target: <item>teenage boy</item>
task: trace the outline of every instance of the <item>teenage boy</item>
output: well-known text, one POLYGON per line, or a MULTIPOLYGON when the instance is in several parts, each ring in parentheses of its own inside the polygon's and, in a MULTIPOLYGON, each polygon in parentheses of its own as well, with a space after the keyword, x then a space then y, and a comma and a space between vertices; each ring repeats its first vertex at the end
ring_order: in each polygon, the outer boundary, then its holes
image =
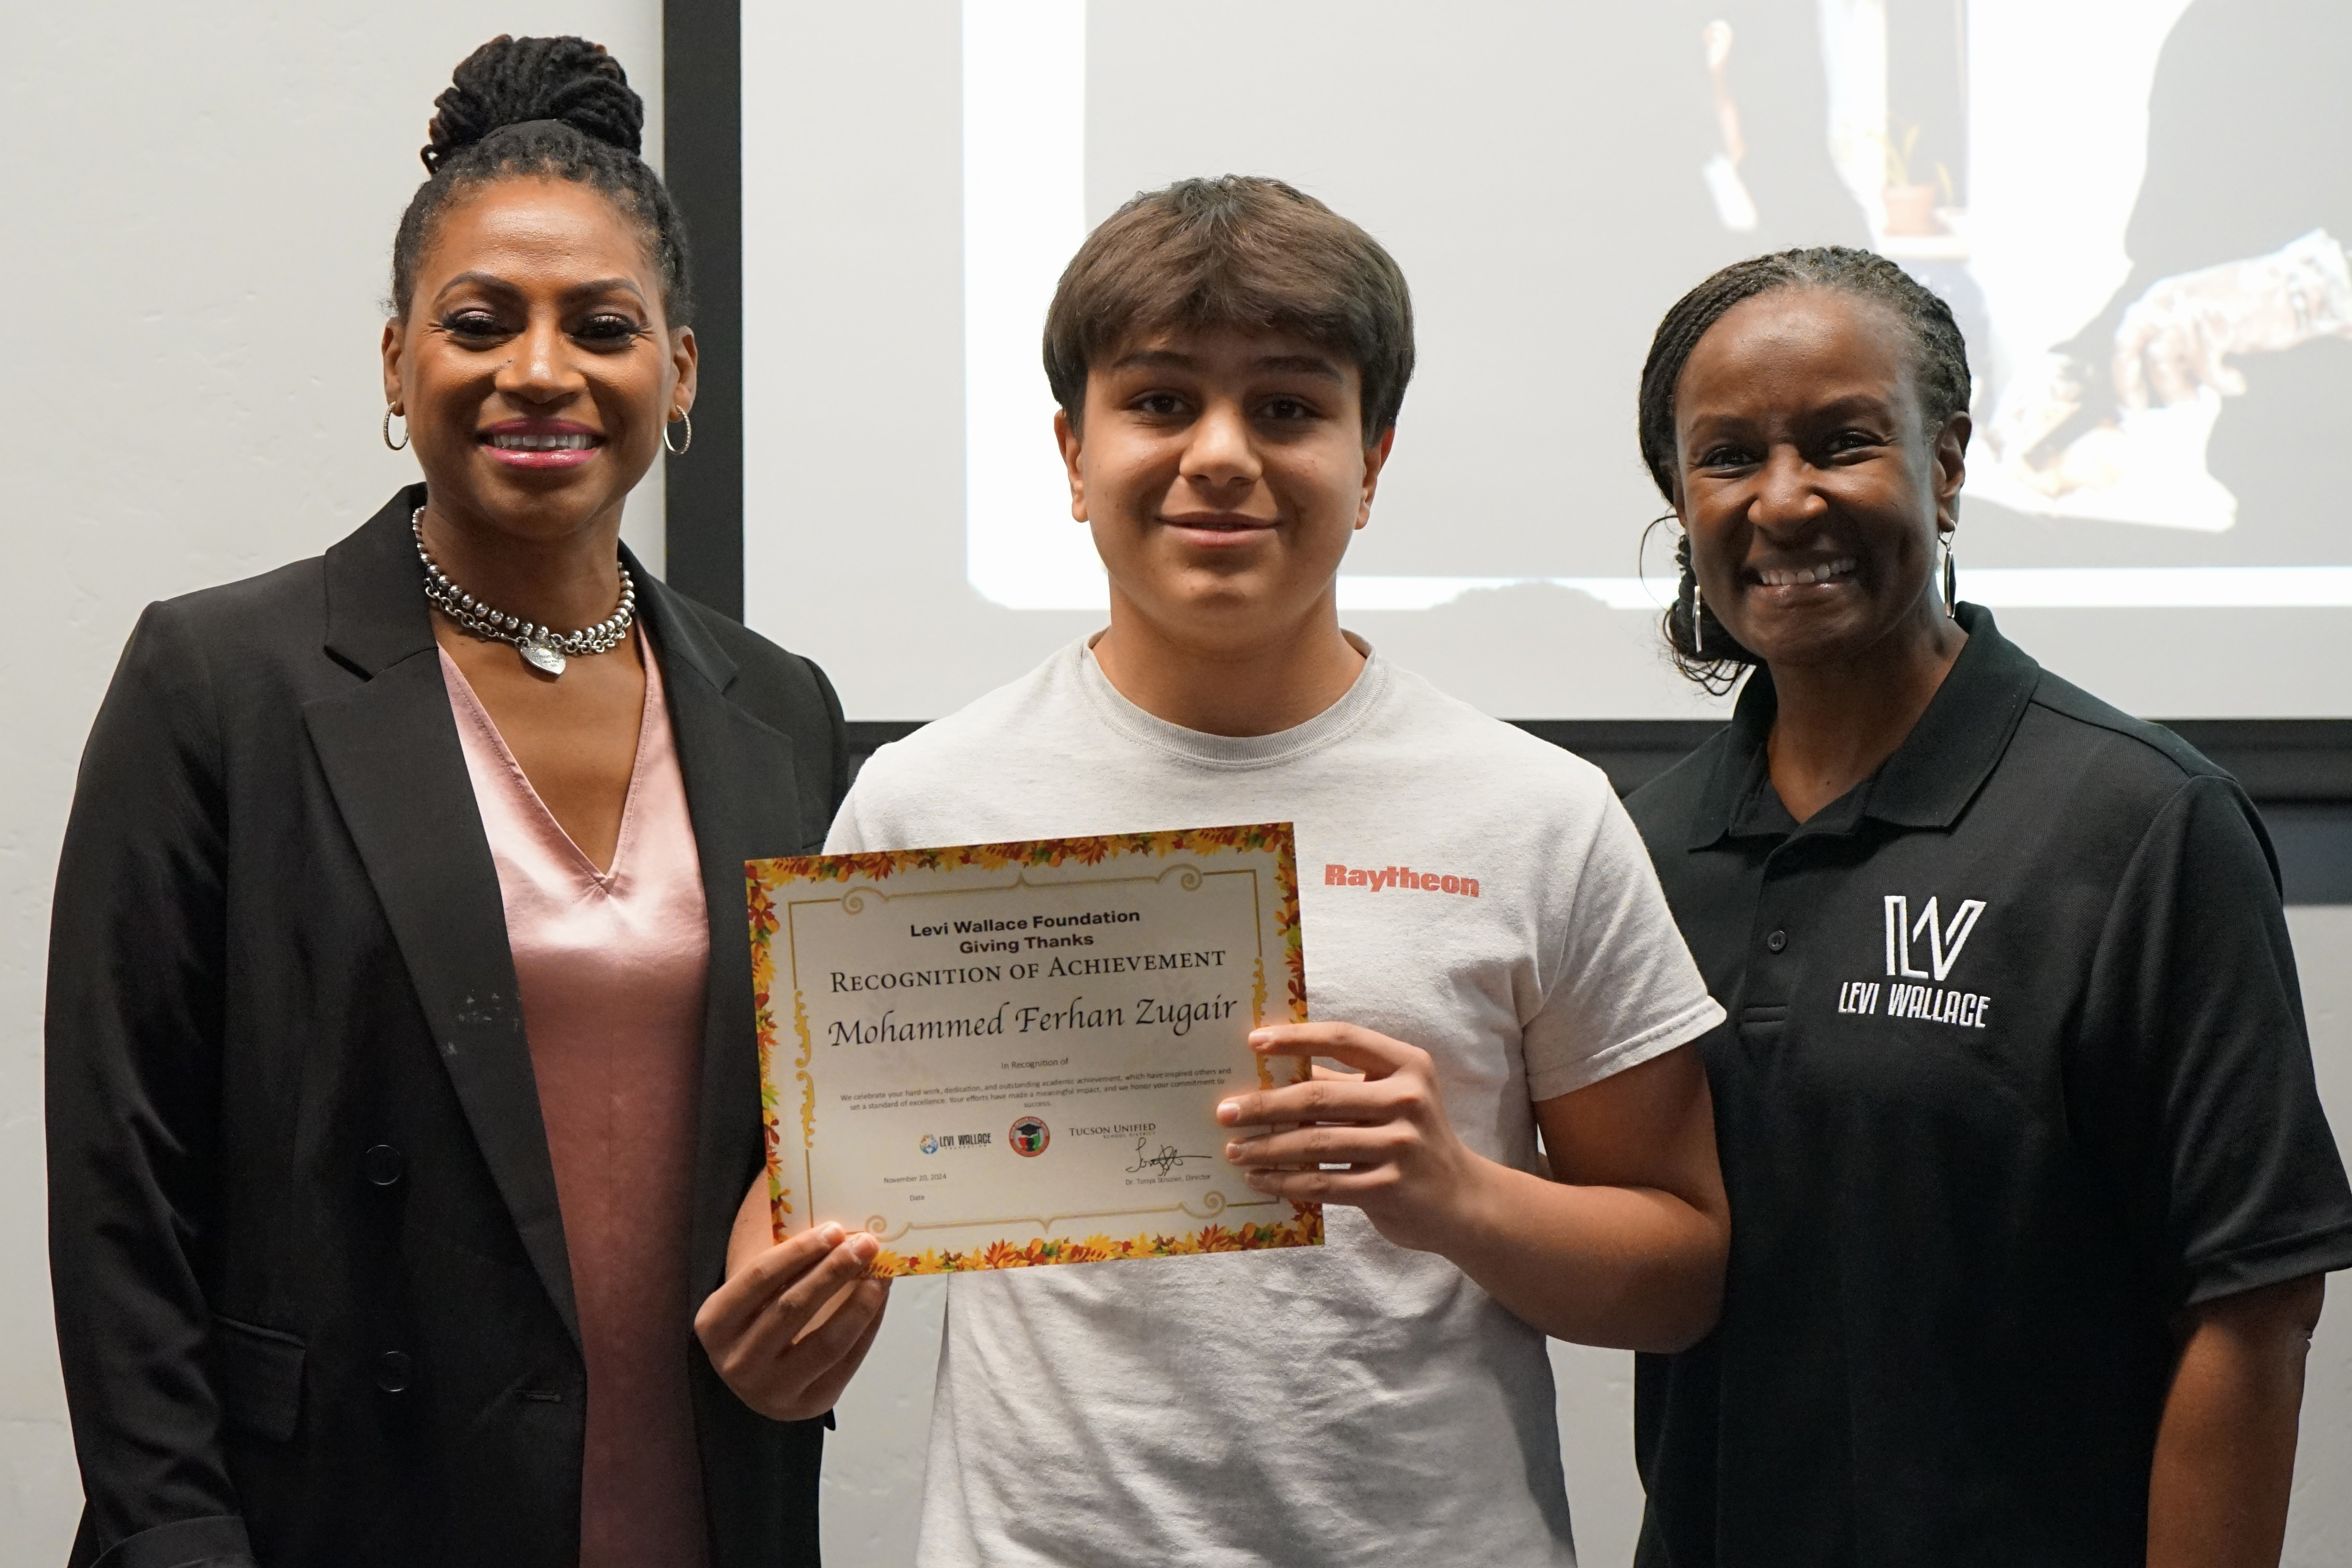
MULTIPOLYGON (((919 1560, 924 1563, 1573 1563, 1544 1336, 1655 1351, 1690 1345, 1715 1320, 1728 1233, 1705 1079, 1688 1044, 1721 1020, 1672 922, 1639 838, 1596 768, 1441 695, 1339 629, 1334 585, 1350 534, 1366 523, 1413 358, 1409 297, 1396 264, 1365 232, 1277 181, 1188 181, 1131 201, 1089 237, 1060 280, 1045 343, 1076 518, 1088 523, 1110 578, 1111 626, 1024 678, 872 757, 839 814, 831 852, 1286 820, 1296 825, 1311 1008, 1321 1022, 1257 1030, 1256 1049, 1335 1060, 1349 1074, 1236 1098, 1218 1112, 1234 1128, 1300 1124, 1227 1145, 1261 1192, 1332 1204, 1323 1248, 955 1277, 938 1385, 919 1560)), ((766 1247, 763 1205, 749 1204, 739 1274, 704 1309, 705 1342, 738 1392, 772 1415, 812 1415, 832 1402, 878 1322, 883 1287, 861 1285, 836 1318, 791 1347, 801 1324, 873 1256, 872 1237, 829 1232, 766 1247)))

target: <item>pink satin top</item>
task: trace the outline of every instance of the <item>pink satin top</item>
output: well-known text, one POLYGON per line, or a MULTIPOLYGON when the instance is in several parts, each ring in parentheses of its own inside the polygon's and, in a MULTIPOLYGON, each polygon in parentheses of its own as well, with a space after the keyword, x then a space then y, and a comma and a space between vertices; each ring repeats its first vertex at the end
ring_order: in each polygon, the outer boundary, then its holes
POLYGON ((688 1250, 709 933, 703 880, 657 663, 641 641, 647 683, 635 758, 612 868, 601 873, 549 813, 455 661, 442 652, 443 672, 499 879, 532 1064, 555 1177, 585 1357, 587 1384, 580 1562, 583 1568, 703 1568, 708 1561, 706 1517, 688 1379, 688 1250))

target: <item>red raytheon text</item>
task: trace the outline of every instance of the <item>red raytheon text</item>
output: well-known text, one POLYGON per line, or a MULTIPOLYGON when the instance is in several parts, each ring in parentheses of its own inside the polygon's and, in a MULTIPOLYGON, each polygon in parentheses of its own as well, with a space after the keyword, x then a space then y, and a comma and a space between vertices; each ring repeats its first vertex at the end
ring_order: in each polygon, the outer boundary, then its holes
POLYGON ((1336 863, 1326 863, 1324 885, 1359 887, 1376 891, 1384 888, 1429 891, 1476 898, 1480 896, 1477 878, 1417 870, 1409 867, 1390 866, 1377 868, 1353 868, 1336 863))

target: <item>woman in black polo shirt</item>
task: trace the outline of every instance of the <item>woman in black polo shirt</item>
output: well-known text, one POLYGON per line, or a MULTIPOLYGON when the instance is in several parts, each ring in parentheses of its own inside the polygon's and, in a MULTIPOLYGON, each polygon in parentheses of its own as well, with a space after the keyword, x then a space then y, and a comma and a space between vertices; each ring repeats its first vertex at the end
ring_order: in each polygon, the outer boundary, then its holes
POLYGON ((2130 719, 2042 670, 1976 606, 1953 603, 1949 552, 1969 427, 1965 350, 1946 306, 1883 258, 1836 247, 1766 256, 1723 270, 1675 305, 1657 332, 1640 389, 1641 448, 1681 525, 1682 583, 1665 630, 1685 672, 1718 690, 1748 676, 1729 730, 1630 801, 1682 928, 1731 1020, 1705 1044, 1735 1231, 1721 1326, 1694 1351, 1642 1363, 1637 1440, 1649 1500, 1643 1565, 2189 1564, 2276 1562, 2283 1536, 2305 1351, 2328 1270, 2352 1264, 2352 1195, 2318 1103, 2273 863, 2259 818, 2234 781, 2165 731, 2130 719))

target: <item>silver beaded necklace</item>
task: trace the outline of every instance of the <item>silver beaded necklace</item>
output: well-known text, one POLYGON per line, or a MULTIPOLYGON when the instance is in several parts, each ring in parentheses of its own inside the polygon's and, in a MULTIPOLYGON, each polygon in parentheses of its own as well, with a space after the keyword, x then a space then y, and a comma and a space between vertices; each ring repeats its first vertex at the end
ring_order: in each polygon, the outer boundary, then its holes
POLYGON ((430 603, 475 637, 511 643, 527 664, 554 678, 562 676, 569 657, 602 654, 620 645, 635 623, 635 606, 633 578, 625 564, 619 567, 621 589, 619 605, 614 614, 593 626, 564 634, 499 611, 466 594, 438 567, 424 542, 421 527, 422 505, 412 513, 412 530, 425 574, 425 594, 430 603))

